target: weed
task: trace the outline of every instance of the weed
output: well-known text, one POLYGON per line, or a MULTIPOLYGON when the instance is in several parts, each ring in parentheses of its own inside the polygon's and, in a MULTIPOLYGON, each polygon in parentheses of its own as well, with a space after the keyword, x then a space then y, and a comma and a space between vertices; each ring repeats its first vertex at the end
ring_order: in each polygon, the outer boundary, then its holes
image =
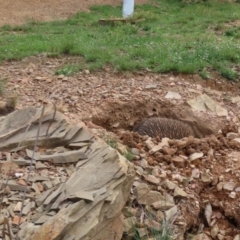
POLYGON ((118 147, 117 142, 115 139, 112 138, 108 138, 105 140, 107 144, 111 147, 115 149, 117 149, 117 145, 118 147))
POLYGON ((124 155, 127 160, 132 161, 135 157, 133 153, 132 153, 129 149, 124 155))

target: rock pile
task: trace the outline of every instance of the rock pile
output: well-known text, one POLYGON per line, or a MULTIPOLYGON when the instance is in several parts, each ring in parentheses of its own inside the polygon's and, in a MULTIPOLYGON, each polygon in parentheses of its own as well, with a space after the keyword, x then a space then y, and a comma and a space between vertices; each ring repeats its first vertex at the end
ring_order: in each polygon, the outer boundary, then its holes
POLYGON ((12 240, 15 236, 22 240, 53 239, 121 239, 123 233, 122 216, 121 211, 128 199, 131 186, 134 180, 134 172, 133 165, 129 162, 114 149, 110 148, 105 142, 98 138, 82 124, 74 125, 68 124, 61 113, 47 109, 41 118, 41 109, 30 107, 15 112, 1 119, 0 132, 1 184, 2 188, 1 195, 1 211, 0 222, 0 237, 7 229, 7 234, 12 240), (42 122, 39 134, 39 143, 36 153, 32 148, 37 135, 39 122, 42 122))

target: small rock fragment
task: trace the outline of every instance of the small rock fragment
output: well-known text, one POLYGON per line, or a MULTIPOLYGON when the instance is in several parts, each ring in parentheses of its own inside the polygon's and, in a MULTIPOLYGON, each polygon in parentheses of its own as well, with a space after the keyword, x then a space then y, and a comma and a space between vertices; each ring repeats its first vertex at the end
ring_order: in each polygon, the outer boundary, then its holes
POLYGON ((17 225, 22 224, 25 220, 26 219, 22 217, 21 219, 19 216, 15 215, 13 219, 12 224, 17 225))
POLYGON ((226 182, 228 183, 224 183, 223 188, 225 190, 231 191, 235 188, 236 184, 237 183, 231 182, 226 182))
POLYGON ((230 198, 234 199, 236 196, 236 192, 231 192, 229 195, 230 198))
POLYGON ((192 161, 196 160, 202 157, 203 157, 204 154, 202 152, 196 153, 198 152, 194 153, 189 156, 189 160, 192 161))
POLYGON ((15 212, 20 212, 22 207, 22 202, 18 202, 15 206, 13 210, 15 212))
POLYGON ((177 92, 173 92, 169 91, 165 96, 166 99, 182 99, 181 95, 177 92))
POLYGON ((188 195, 186 192, 179 187, 177 186, 174 190, 174 195, 173 193, 174 197, 178 197, 176 196, 181 197, 187 197, 188 195))
POLYGON ((172 159, 171 159, 175 167, 182 168, 186 167, 185 166, 185 159, 182 158, 178 156, 173 156, 172 159))
POLYGON ((165 181, 165 185, 169 190, 173 190, 178 186, 176 184, 168 180, 165 181))
POLYGON ((211 235, 214 239, 216 237, 219 231, 219 228, 217 224, 216 224, 212 227, 211 231, 211 235))
POLYGON ((170 210, 165 211, 166 221, 169 221, 173 219, 176 215, 178 211, 177 206, 175 206, 169 209, 170 210))
POLYGON ((201 173, 201 178, 202 182, 206 183, 210 183, 211 182, 211 178, 209 174, 205 173, 201 173))
POLYGON ((160 182, 161 181, 152 175, 143 175, 144 178, 147 182, 158 185, 160 182))

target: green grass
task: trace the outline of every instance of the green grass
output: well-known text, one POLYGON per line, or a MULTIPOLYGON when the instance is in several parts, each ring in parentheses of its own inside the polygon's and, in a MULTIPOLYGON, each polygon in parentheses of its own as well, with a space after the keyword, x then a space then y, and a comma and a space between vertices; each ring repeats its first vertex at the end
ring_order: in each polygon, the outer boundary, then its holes
POLYGON ((131 150, 127 149, 129 150, 124 154, 124 156, 127 160, 132 161, 135 157, 133 153, 132 154, 131 150))
POLYGON ((0 61, 6 59, 20 59, 27 56, 44 52, 52 56, 57 56, 61 54, 76 55, 83 57, 84 61, 79 64, 78 68, 93 70, 109 65, 119 71, 135 71, 141 69, 149 69, 156 72, 197 73, 206 77, 205 68, 216 70, 223 76, 231 80, 239 79, 239 72, 234 71, 240 62, 240 26, 234 26, 228 24, 240 18, 240 3, 226 3, 214 1, 206 1, 188 4, 175 0, 156 0, 141 6, 136 6, 134 19, 142 20, 132 24, 124 24, 120 23, 113 26, 103 26, 98 24, 98 19, 114 17, 121 17, 121 7, 100 6, 92 7, 90 13, 81 12, 67 20, 44 23, 38 22, 30 22, 22 26, 13 27, 5 26, 0 29, 0 61))
POLYGON ((110 139, 109 137, 105 139, 105 142, 111 147, 115 149, 117 149, 117 145, 118 147, 117 142, 115 139, 111 138, 110 139))

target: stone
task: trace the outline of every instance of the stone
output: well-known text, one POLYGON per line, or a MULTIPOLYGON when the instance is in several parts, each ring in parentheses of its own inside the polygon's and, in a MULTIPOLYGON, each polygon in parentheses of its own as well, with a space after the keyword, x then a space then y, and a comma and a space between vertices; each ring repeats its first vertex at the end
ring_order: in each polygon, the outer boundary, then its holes
POLYGON ((240 240, 240 234, 238 234, 234 236, 233 240, 240 240))
POLYGON ((12 221, 12 224, 17 225, 18 225, 22 224, 25 220, 26 219, 22 217, 22 218, 16 215, 15 215, 12 221))
POLYGON ((222 182, 221 182, 217 184, 217 190, 220 191, 224 188, 223 187, 224 183, 222 182))
POLYGON ((171 160, 175 167, 182 168, 184 168, 186 163, 185 164, 185 159, 182 158, 178 156, 173 156, 171 159, 171 160))
POLYGON ((165 211, 166 221, 169 222, 174 219, 178 211, 178 210, 177 206, 175 206, 169 209, 170 210, 165 211))
POLYGON ((44 181, 43 184, 44 189, 47 190, 52 188, 53 186, 52 182, 50 181, 44 181))
POLYGON ((166 99, 179 99, 177 100, 182 99, 181 95, 177 92, 172 92, 171 91, 167 92, 167 94, 165 96, 166 99))
POLYGON ((140 238, 142 238, 147 235, 148 235, 148 232, 146 228, 138 228, 136 229, 138 233, 140 238))
POLYGON ((147 227, 154 230, 159 231, 161 230, 161 224, 158 222, 154 220, 148 219, 147 218, 144 222, 147 227))
POLYGON ((32 206, 32 202, 28 202, 23 208, 22 213, 24 215, 28 215, 28 214, 31 210, 32 206))
POLYGON ((32 150, 26 149, 27 156, 28 156, 31 160, 33 156, 33 160, 39 160, 40 158, 40 153, 31 151, 32 150))
POLYGON ((151 191, 147 184, 145 183, 141 183, 141 184, 137 186, 134 190, 134 194, 139 204, 146 205, 150 205, 155 202, 159 201, 162 197, 162 194, 156 191, 151 191))
POLYGON ((236 192, 230 192, 229 195, 229 197, 233 199, 236 198, 236 192))
POLYGON ((191 178, 195 178, 198 179, 200 176, 200 170, 196 168, 195 167, 192 171, 191 178))
POLYGON ((36 225, 40 225, 44 223, 50 219, 50 216, 46 215, 44 215, 42 216, 33 223, 36 225))
POLYGON ((160 183, 160 180, 152 175, 143 175, 144 178, 147 182, 157 185, 160 183))
POLYGON ((42 195, 36 199, 36 203, 38 206, 42 204, 49 195, 51 194, 52 190, 50 189, 42 193, 42 195))
POLYGON ((26 181, 23 179, 19 179, 17 182, 19 185, 26 186, 26 181))
POLYGON ((143 158, 140 162, 142 168, 147 168, 148 166, 148 162, 144 159, 143 158))
MULTIPOLYGON (((26 192, 30 192, 30 189, 26 186, 19 185, 15 180, 9 180, 7 184, 7 185, 11 190, 12 191, 25 191, 25 187, 26 188, 26 192)), ((4 181, 0 184, 2 184, 2 187, 6 187, 6 181, 4 181)))
POLYGON ((157 85, 155 84, 149 84, 145 86, 145 89, 153 89, 157 88, 157 85))
POLYGON ((38 175, 34 175, 36 176, 30 176, 28 180, 29 180, 29 182, 46 181, 50 180, 48 179, 50 178, 42 176, 38 175))
POLYGON ((202 152, 196 153, 198 152, 194 153, 189 156, 189 160, 192 161, 196 160, 202 157, 203 157, 204 154, 202 152))
POLYGON ((237 183, 231 182, 226 182, 228 183, 224 183, 223 188, 225 190, 231 191, 235 188, 236 184, 237 183))
POLYGON ((169 190, 173 190, 178 186, 176 184, 168 180, 165 181, 165 185, 169 190))
POLYGON ((156 145, 152 142, 151 138, 148 138, 145 142, 148 149, 150 150, 156 145))
POLYGON ((175 154, 177 150, 172 148, 166 147, 163 148, 163 153, 167 155, 170 155, 171 156, 175 154))
POLYGON ((205 173, 201 173, 201 181, 205 183, 211 183, 211 178, 209 174, 205 173))
POLYGON ((137 155, 139 155, 139 149, 136 148, 132 148, 131 150, 132 154, 137 155))
POLYGON ((163 211, 168 210, 173 207, 175 206, 175 204, 173 200, 169 200, 165 198, 165 200, 163 196, 162 199, 163 200, 158 201, 153 203, 152 205, 154 208, 154 209, 163 211))
POLYGON ((41 170, 42 169, 48 168, 49 167, 44 164, 38 161, 37 161, 35 166, 37 170, 41 170))
POLYGON ((199 98, 193 99, 192 99, 186 102, 194 109, 194 110, 206 112, 207 111, 213 112, 217 114, 219 116, 228 116, 228 111, 222 107, 222 106, 217 103, 207 95, 205 94, 203 94, 198 97, 199 98))
POLYGON ((87 157, 85 153, 80 149, 81 150, 72 151, 61 153, 57 153, 53 155, 41 155, 39 160, 51 160, 56 164, 68 163, 72 163, 76 162, 80 160, 87 159, 87 157))
POLYGON ((219 228, 217 224, 215 224, 211 229, 211 234, 212 238, 216 238, 217 235, 219 231, 219 228))
POLYGON ((174 190, 174 194, 173 192, 174 197, 187 197, 188 195, 184 190, 177 186, 174 190))
POLYGON ((192 238, 190 239, 193 240, 212 240, 208 237, 209 236, 204 233, 200 233, 202 234, 198 234, 192 238))
MULTIPOLYGON (((13 160, 13 162, 19 166, 29 166, 31 164, 31 160, 25 160, 24 158, 20 157, 16 160, 13 160)), ((35 161, 32 162, 35 164, 35 161)))
POLYGON ((15 212, 20 212, 22 207, 22 202, 18 202, 15 206, 13 210, 15 212))
POLYGON ((239 134, 238 133, 230 132, 226 134, 226 135, 228 139, 232 139, 239 138, 239 134))

